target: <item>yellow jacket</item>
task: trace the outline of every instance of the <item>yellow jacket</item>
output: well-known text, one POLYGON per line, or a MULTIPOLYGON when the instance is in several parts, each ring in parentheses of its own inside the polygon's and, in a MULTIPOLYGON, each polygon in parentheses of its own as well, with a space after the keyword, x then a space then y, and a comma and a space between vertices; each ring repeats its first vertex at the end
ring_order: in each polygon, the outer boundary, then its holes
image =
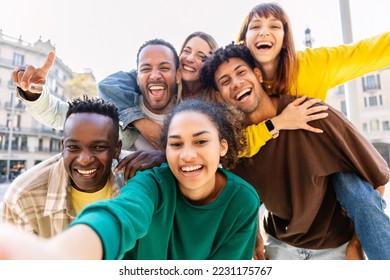
MULTIPOLYGON (((323 101, 325 101, 328 90, 365 74, 390 66, 390 31, 382 34, 362 40, 356 43, 350 44, 346 44, 335 47, 324 47, 312 49, 308 48, 303 51, 297 51, 298 65, 297 84, 292 89, 291 94, 300 96, 305 95, 312 98, 319 98, 323 101)), ((250 157, 257 153, 266 142, 272 138, 263 121, 259 124, 247 127, 246 132, 248 143, 248 149, 239 156, 243 157, 250 157)))

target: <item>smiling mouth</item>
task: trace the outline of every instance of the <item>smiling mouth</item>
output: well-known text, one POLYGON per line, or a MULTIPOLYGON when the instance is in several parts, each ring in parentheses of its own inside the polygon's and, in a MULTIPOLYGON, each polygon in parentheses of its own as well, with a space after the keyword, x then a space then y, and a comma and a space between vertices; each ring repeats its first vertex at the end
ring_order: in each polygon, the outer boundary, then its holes
POLYGON ((93 174, 98 170, 96 168, 94 169, 83 170, 79 169, 75 169, 77 173, 83 176, 89 176, 93 174))
POLYGON ((157 98, 159 98, 163 96, 165 92, 166 88, 165 86, 161 85, 153 85, 148 88, 148 89, 151 95, 157 98))
POLYGON ((179 168, 182 170, 180 171, 187 172, 191 172, 199 170, 203 168, 203 166, 201 165, 197 165, 193 166, 187 166, 179 168))
POLYGON ((268 42, 260 42, 256 44, 256 48, 259 49, 270 49, 273 45, 272 43, 268 42))
POLYGON ((251 89, 245 89, 235 96, 235 99, 238 101, 244 100, 243 99, 251 94, 251 89))
POLYGON ((194 73, 195 71, 196 73, 196 69, 192 67, 186 66, 188 65, 183 65, 182 68, 187 71, 190 72, 194 73))

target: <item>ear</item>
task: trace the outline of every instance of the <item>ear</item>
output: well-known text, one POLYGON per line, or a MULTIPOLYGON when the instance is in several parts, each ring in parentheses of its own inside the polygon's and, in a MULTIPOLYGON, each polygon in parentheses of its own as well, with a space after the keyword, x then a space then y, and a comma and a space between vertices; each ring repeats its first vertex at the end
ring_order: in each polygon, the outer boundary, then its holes
POLYGON ((137 71, 136 74, 137 72, 136 77, 136 81, 138 88, 139 86, 139 82, 138 73, 138 69, 137 71))
POLYGON ((115 148, 114 159, 119 159, 119 156, 121 152, 122 146, 122 140, 118 140, 118 141, 115 148))
POLYGON ((181 81, 181 74, 180 67, 176 72, 176 82, 178 85, 181 81))
POLYGON ((220 92, 219 91, 215 91, 215 97, 218 102, 225 104, 224 100, 220 92))
POLYGON ((64 149, 64 138, 62 138, 61 143, 61 153, 63 153, 64 149))
POLYGON ((256 76, 260 82, 261 84, 263 81, 263 76, 261 70, 259 68, 255 67, 253 70, 256 76))
POLYGON ((221 157, 225 156, 228 150, 228 144, 226 140, 224 139, 223 138, 220 142, 220 157, 221 157))

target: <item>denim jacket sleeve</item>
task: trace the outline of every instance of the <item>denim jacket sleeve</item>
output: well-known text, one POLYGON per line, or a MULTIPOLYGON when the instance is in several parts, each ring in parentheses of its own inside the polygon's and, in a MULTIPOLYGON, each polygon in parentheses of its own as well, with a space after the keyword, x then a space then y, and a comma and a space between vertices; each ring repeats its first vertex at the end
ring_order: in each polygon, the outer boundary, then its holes
POLYGON ((67 102, 63 101, 50 93, 47 87, 44 87, 42 92, 40 96, 37 100, 33 101, 29 101, 24 98, 24 93, 21 88, 17 87, 17 98, 21 100, 26 107, 26 111, 28 111, 37 121, 55 129, 60 129, 62 131, 69 105, 67 102))
POLYGON ((127 72, 119 71, 107 77, 98 83, 98 93, 100 97, 116 105, 118 109, 121 128, 124 129, 132 122, 139 119, 144 118, 143 114, 139 106, 139 101, 141 93, 139 88, 137 84, 136 74, 136 70, 131 70, 133 71, 127 72))

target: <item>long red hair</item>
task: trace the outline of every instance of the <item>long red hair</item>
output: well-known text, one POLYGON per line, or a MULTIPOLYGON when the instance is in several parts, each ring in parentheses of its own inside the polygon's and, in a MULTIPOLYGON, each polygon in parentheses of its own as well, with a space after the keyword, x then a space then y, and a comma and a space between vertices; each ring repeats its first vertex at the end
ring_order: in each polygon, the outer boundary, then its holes
POLYGON ((295 94, 291 91, 296 81, 298 68, 297 55, 295 50, 295 46, 293 38, 292 30, 289 18, 286 13, 279 4, 273 3, 261 3, 253 8, 246 17, 241 26, 239 34, 237 38, 237 42, 245 42, 246 35, 249 24, 255 15, 267 18, 272 16, 279 20, 283 23, 284 35, 283 46, 279 55, 279 60, 273 80, 273 92, 277 94, 286 95, 286 94, 293 95, 295 94))

